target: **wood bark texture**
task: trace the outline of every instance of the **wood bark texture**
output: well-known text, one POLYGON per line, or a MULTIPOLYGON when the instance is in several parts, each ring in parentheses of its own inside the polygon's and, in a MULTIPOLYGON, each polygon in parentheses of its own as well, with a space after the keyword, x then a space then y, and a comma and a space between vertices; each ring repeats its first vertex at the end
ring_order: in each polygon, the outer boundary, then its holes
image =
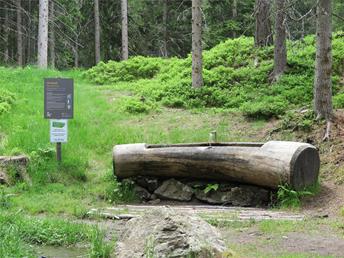
POLYGON ((287 58, 286 35, 286 11, 285 0, 275 0, 276 6, 275 32, 274 53, 274 62, 273 81, 277 81, 282 74, 283 74, 286 69, 287 65, 287 58))
POLYGON ((201 5, 202 1, 200 0, 192 0, 192 87, 197 88, 203 87, 202 65, 202 18, 201 5))
POLYGON ((94 10, 95 28, 95 63, 97 64, 99 63, 101 59, 100 50, 100 25, 99 8, 99 0, 94 0, 94 10))
POLYGON ((168 1, 170 0, 163 0, 163 40, 162 53, 163 57, 167 58, 168 56, 168 20, 168 1))
POLYGON ((9 36, 9 16, 7 8, 8 8, 6 2, 5 5, 5 15, 3 27, 4 27, 4 45, 5 43, 4 50, 4 61, 7 65, 9 58, 9 46, 8 42, 9 36))
POLYGON ((51 68, 55 68, 56 57, 55 46, 55 30, 54 26, 55 20, 55 5, 54 1, 50 1, 50 20, 51 24, 50 29, 50 37, 49 41, 50 45, 49 44, 50 52, 50 64, 51 68))
POLYGON ((23 65, 23 42, 22 23, 22 13, 21 0, 16 0, 16 9, 17 19, 16 23, 17 31, 17 62, 18 66, 22 67, 23 65))
POLYGON ((255 5, 255 26, 256 24, 255 33, 255 46, 257 47, 261 47, 271 45, 273 44, 273 40, 271 26, 270 15, 270 11, 271 7, 270 0, 256 0, 255 5))
MULTIPOLYGON (((237 0, 233 0, 232 13, 232 19, 235 21, 238 15, 238 2, 237 0)), ((234 30, 233 29, 232 36, 234 39, 237 35, 236 36, 236 31, 234 30)))
POLYGON ((314 93, 314 107, 318 118, 326 118, 327 121, 331 120, 333 115, 332 100, 332 83, 331 79, 332 69, 332 57, 331 34, 331 11, 332 13, 331 4, 331 0, 320 0, 317 9, 317 21, 316 44, 316 63, 315 70, 314 93))
POLYGON ((317 181, 320 163, 319 155, 315 147, 309 144, 294 142, 287 142, 271 141, 264 144, 254 143, 219 143, 211 144, 207 143, 193 144, 169 145, 155 145, 137 144, 115 145, 113 152, 114 168, 117 178, 128 178, 136 176, 156 176, 164 178, 188 178, 218 180, 228 181, 252 184, 272 188, 276 188, 281 184, 287 184, 298 190, 308 186, 312 185, 317 181))
POLYGON ((127 0, 121 0, 121 6, 122 24, 122 60, 127 60, 129 56, 128 43, 128 5, 127 0))
POLYGON ((44 69, 48 68, 48 28, 49 6, 49 1, 47 0, 39 0, 39 18, 38 39, 38 67, 44 69))

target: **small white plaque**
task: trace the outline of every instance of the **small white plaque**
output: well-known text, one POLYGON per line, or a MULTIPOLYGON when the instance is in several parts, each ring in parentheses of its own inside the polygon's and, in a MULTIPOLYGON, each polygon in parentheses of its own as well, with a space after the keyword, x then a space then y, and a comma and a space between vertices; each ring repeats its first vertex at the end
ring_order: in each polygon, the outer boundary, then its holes
POLYGON ((66 143, 68 138, 68 120, 60 119, 58 120, 50 120, 50 142, 53 143, 66 143))

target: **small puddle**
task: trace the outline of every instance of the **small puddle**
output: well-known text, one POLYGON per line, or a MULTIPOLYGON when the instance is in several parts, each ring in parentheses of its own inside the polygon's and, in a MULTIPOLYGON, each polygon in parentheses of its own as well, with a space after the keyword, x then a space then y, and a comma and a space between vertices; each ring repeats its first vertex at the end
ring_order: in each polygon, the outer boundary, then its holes
POLYGON ((88 250, 87 248, 79 247, 70 247, 50 246, 36 246, 33 248, 37 251, 38 257, 55 258, 76 258, 89 257, 88 254, 88 250))

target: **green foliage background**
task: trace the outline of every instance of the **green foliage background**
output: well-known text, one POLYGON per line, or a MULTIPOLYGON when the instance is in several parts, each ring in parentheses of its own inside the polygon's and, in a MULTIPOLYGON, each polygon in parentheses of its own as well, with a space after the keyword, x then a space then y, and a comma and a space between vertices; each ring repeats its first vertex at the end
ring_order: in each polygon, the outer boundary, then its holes
MULTIPOLYGON (((191 57, 163 59, 138 56, 123 62, 111 61, 107 63, 102 62, 85 73, 86 78, 94 83, 104 85, 113 85, 113 87, 130 89, 136 92, 136 96, 131 96, 125 105, 128 112, 147 112, 153 105, 150 103, 158 103, 168 107, 187 108, 213 107, 238 110, 242 111, 247 117, 266 118, 282 115, 288 110, 305 106, 310 106, 313 98, 313 88, 315 49, 315 36, 308 36, 301 40, 288 42, 288 69, 285 75, 276 83, 270 84, 269 77, 273 68, 273 47, 254 48, 253 37, 242 37, 235 39, 228 39, 203 54, 204 62, 204 88, 194 90, 191 86, 191 57), (144 101, 140 101, 144 96, 144 101)), ((344 98, 342 92, 340 78, 343 72, 344 50, 344 36, 342 32, 333 34, 333 83, 334 103, 337 108, 344 107, 344 98)))

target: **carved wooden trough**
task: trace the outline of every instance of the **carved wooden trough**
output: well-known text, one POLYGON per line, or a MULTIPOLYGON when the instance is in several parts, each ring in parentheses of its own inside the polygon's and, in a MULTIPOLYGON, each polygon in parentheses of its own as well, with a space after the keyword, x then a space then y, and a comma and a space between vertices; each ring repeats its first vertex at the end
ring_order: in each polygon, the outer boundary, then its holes
POLYGON ((116 145, 113 150, 113 157, 115 174, 120 179, 138 176, 150 176, 166 178, 182 178, 216 180, 245 183, 267 187, 275 189, 281 184, 287 184, 293 188, 299 190, 316 183, 319 173, 320 161, 318 151, 314 146, 305 143, 282 141, 270 141, 266 143, 201 143, 162 145, 136 144, 130 144, 116 145))

